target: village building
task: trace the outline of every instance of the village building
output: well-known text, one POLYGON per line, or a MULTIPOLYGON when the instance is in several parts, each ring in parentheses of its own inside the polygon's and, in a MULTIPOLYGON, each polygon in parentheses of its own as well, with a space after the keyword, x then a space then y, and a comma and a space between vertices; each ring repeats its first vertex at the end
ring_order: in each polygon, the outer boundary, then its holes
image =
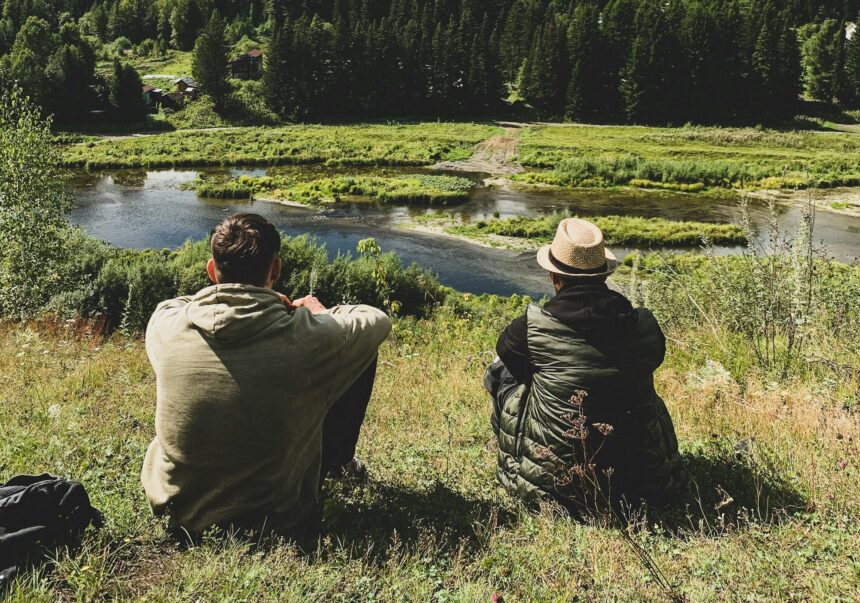
POLYGON ((234 78, 246 80, 254 79, 255 80, 261 78, 263 67, 263 53, 261 49, 252 49, 230 62, 231 73, 234 78))
POLYGON ((162 104, 163 94, 163 90, 150 85, 143 85, 142 90, 142 94, 148 109, 152 113, 156 113, 162 104))
POLYGON ((174 83, 176 86, 176 92, 187 98, 194 100, 196 98, 199 92, 199 86, 191 77, 183 77, 178 79, 174 83))

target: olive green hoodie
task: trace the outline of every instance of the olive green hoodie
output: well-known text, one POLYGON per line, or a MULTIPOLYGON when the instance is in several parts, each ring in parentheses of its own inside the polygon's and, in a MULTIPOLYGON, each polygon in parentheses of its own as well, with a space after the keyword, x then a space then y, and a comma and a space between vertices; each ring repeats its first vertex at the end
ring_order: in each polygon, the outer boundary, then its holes
POLYGON ((303 307, 291 313, 271 289, 235 284, 213 285, 190 297, 182 297, 159 304, 146 331, 146 349, 157 380, 156 435, 147 452, 141 474, 144 489, 156 514, 168 513, 173 524, 195 532, 213 525, 249 516, 276 513, 286 524, 299 522, 317 503, 323 421, 331 406, 369 365, 392 327, 385 313, 369 306, 339 306, 315 316, 303 307))

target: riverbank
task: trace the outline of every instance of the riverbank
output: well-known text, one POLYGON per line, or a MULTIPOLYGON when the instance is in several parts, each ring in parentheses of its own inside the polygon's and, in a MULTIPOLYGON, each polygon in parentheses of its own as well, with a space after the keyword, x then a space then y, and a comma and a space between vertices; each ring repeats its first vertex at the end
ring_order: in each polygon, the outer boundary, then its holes
MULTIPOLYGON (((662 248, 681 247, 697 247, 706 243, 718 246, 736 246, 745 244, 748 238, 742 228, 732 224, 720 224, 624 216, 598 216, 589 218, 603 231, 607 245, 630 247, 658 247, 662 248)), ((560 221, 571 214, 557 213, 545 216, 482 220, 465 223, 440 213, 418 216, 414 220, 416 227, 425 231, 453 236, 459 239, 486 246, 517 250, 532 250, 551 242, 560 221)))
MULTIPOLYGON (((15 403, 0 405, 0 464, 8 474, 45 471, 81 480, 107 518, 104 530, 86 534, 81 550, 56 552, 54 560, 11 586, 10 600, 202 600, 236 598, 248 600, 523 601, 563 599, 665 601, 666 597, 621 533, 599 518, 576 522, 550 508, 530 514, 497 488, 488 402, 481 381, 483 368, 492 358, 497 334, 528 300, 452 295, 427 318, 396 318, 392 336, 382 348, 378 380, 358 449, 371 474, 367 484, 326 484, 323 537, 307 554, 278 538, 241 539, 212 535, 196 546, 179 546, 150 512, 139 483, 138 468, 154 431, 155 384, 140 337, 116 334, 102 340, 84 322, 0 323, 0 396, 15 403)), ((667 359, 655 382, 674 418, 683 458, 694 485, 676 507, 637 516, 626 532, 689 601, 855 600, 860 596, 860 521, 858 466, 860 431, 856 418, 860 358, 845 335, 859 315, 856 303, 837 303, 840 279, 815 290, 822 312, 806 324, 816 335, 785 377, 758 365, 753 346, 730 321, 732 298, 714 294, 742 273, 725 272, 722 281, 701 271, 702 257, 675 263, 676 275, 651 292, 651 302, 667 336, 667 359), (685 295, 692 295, 710 319, 702 321, 685 295)), ((755 318, 749 305, 733 319, 755 318)), ((817 274, 844 274, 837 266, 817 274)))
POLYGON ((577 126, 554 124, 505 124, 505 128, 489 124, 459 123, 416 123, 412 124, 259 127, 180 131, 118 140, 86 141, 65 147, 64 164, 93 170, 126 167, 153 167, 316 164, 337 165, 420 165, 449 170, 485 171, 492 175, 504 175, 522 183, 574 187, 628 186, 684 191, 825 188, 860 185, 860 137, 850 132, 781 131, 751 128, 687 127, 678 128, 577 126))

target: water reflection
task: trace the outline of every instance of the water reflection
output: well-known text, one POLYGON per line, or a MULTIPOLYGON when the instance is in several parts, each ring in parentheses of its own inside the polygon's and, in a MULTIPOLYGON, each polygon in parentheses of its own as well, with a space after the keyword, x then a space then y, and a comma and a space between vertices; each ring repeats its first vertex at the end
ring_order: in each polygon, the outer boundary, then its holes
MULTIPOLYGON (((263 214, 289 235, 309 233, 318 237, 332 252, 353 251, 359 239, 374 235, 384 248, 397 251, 406 261, 415 261, 436 271, 444 283, 465 291, 503 294, 522 292, 540 295, 549 291, 543 274, 534 267, 533 254, 486 249, 452 240, 407 231, 397 227, 417 215, 440 210, 416 206, 386 206, 370 203, 339 205, 326 210, 295 208, 266 202, 209 200, 198 199, 193 191, 180 188, 193 181, 201 170, 123 170, 94 174, 78 173, 68 183, 76 199, 70 220, 94 236, 120 246, 134 248, 175 247, 190 239, 202 239, 223 216, 239 211, 252 211, 263 214)), ((714 222, 737 222, 739 212, 736 202, 686 194, 645 191, 522 191, 497 188, 476 190, 467 202, 441 208, 465 221, 514 216, 531 216, 563 211, 585 216, 621 214, 714 222)), ((860 219, 820 211, 816 218, 816 239, 826 244, 828 253, 843 261, 855 261, 860 252, 860 219)), ((424 168, 367 168, 336 171, 322 166, 290 166, 274 168, 215 168, 202 171, 209 176, 287 174, 306 179, 341 173, 391 174, 425 172, 424 168)), ((801 214, 798 208, 782 206, 778 208, 780 225, 789 233, 797 226, 801 214)), ((767 232, 768 209, 762 205, 750 206, 751 221, 763 233, 767 232)), ((483 175, 474 173, 471 177, 479 181, 483 175)), ((630 250, 616 249, 620 256, 630 250)), ((723 248, 722 253, 737 251, 723 248)))

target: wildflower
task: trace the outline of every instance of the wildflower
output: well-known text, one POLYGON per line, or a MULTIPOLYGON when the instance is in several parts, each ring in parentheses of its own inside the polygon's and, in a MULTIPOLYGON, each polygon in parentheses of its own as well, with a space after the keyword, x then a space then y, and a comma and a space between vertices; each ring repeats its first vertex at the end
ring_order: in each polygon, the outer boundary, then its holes
POLYGON ((49 406, 47 411, 48 415, 52 418, 57 418, 61 412, 61 407, 57 404, 53 404, 49 406))
POLYGON ((568 440, 582 440, 586 439, 588 434, 587 429, 582 426, 578 425, 574 425, 572 428, 565 431, 562 434, 563 437, 568 440))
POLYGON ((612 467, 608 467, 602 470, 602 471, 607 478, 611 479, 611 478, 614 473, 614 468, 612 467))
POLYGON ((490 599, 491 603, 504 603, 504 601, 503 597, 500 593, 496 592, 494 592, 490 597, 490 599))
POLYGON ((593 423, 592 425, 604 436, 608 436, 612 434, 615 428, 610 424, 604 423, 593 423))
POLYGON ((848 464, 847 460, 841 458, 838 462, 838 466, 840 470, 844 470, 847 466, 848 464))
POLYGON ((583 390, 577 390, 571 397, 568 402, 573 406, 581 406, 587 396, 587 392, 583 390))

